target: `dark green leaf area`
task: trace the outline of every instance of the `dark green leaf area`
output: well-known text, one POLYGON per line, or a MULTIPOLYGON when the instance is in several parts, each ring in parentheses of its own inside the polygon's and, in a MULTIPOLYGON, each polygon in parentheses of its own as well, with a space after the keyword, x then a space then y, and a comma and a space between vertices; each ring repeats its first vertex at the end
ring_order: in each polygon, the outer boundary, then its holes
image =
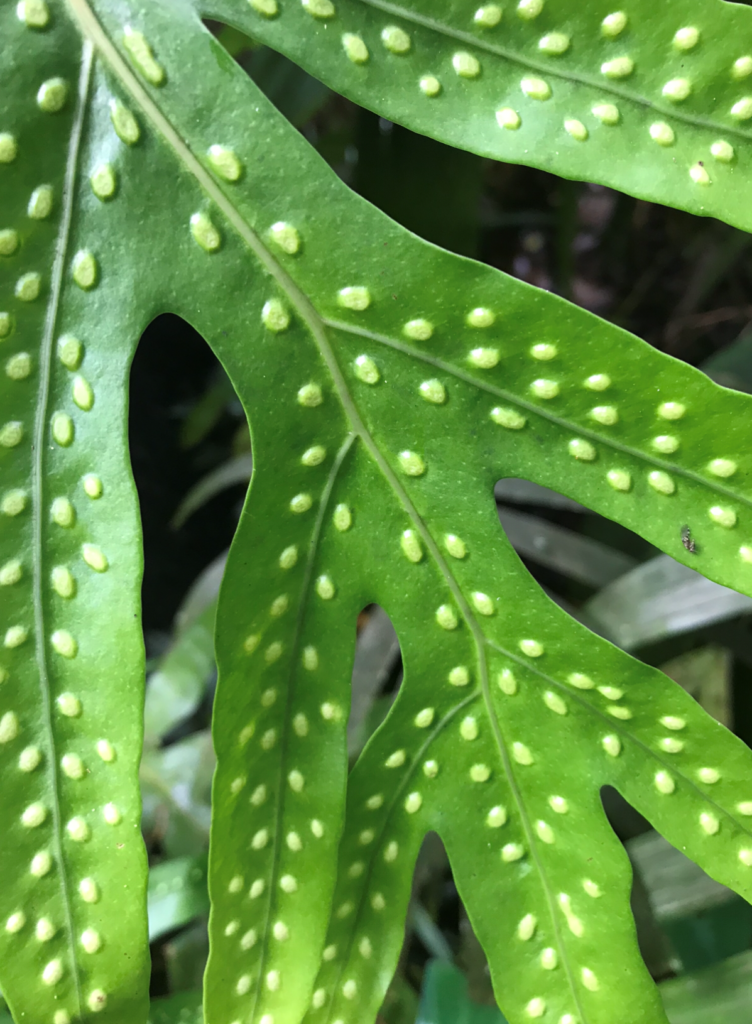
POLYGON ((146 1014, 147 968, 144 853, 139 831, 140 801, 137 780, 142 728, 143 654, 138 618, 139 553, 136 504, 126 455, 124 378, 131 353, 130 337, 114 326, 126 324, 107 288, 98 293, 100 252, 81 234, 72 191, 79 176, 88 101, 92 90, 92 55, 57 6, 40 28, 29 24, 24 6, 5 5, 1 14, 3 111, 0 132, 1 257, 0 262, 0 743, 4 840, 0 854, 0 983, 15 1018, 62 1024, 97 1013, 102 1021, 130 1020, 146 1014))
POLYGON ((335 0, 319 4, 287 0, 242 5, 216 0, 201 12, 237 25, 296 61, 337 91, 414 130, 486 156, 541 167, 567 177, 602 182, 626 192, 748 228, 752 221, 738 197, 749 185, 752 53, 750 12, 744 7, 714 0, 700 0, 657 8, 648 0, 634 0, 621 7, 601 0, 585 4, 577 0, 524 0, 518 3, 459 3, 431 0, 335 0))

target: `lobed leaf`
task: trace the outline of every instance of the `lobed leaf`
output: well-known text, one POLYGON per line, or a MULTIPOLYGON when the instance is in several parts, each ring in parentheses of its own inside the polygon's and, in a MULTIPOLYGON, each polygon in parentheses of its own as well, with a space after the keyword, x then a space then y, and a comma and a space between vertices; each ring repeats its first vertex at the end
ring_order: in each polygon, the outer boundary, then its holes
POLYGON ((252 0, 245 3, 214 0, 194 5, 203 15, 231 23, 293 59, 336 91, 394 121, 458 147, 501 160, 538 167, 569 178, 596 181, 642 198, 751 228, 752 216, 738 197, 748 192, 752 109, 752 14, 746 6, 719 0, 692 0, 656 6, 649 0, 632 0, 622 5, 605 0, 508 0, 504 3, 460 0, 252 0))
MULTIPOLYGON (((413 862, 425 831, 437 830, 447 847, 460 891, 489 958, 498 1000, 512 1024, 540 1017, 563 1024, 607 1024, 618 1004, 627 1019, 666 1020, 637 948, 629 905, 630 866, 602 811, 599 788, 608 782, 714 877, 748 897, 752 891, 752 755, 673 683, 572 622, 532 581, 500 528, 492 491, 498 478, 529 478, 617 520, 719 583, 750 592, 752 475, 748 396, 723 391, 700 374, 557 298, 420 241, 350 193, 250 82, 180 0, 144 8, 69 0, 85 59, 94 50, 90 89, 82 94, 80 169, 68 184, 78 249, 94 253, 98 276, 76 308, 81 331, 113 348, 111 388, 123 389, 125 361, 147 321, 167 308, 187 318, 213 345, 253 422, 254 477, 226 571, 217 620, 218 689, 213 726, 217 755, 210 879, 212 952, 205 982, 208 1020, 366 1022, 377 1013, 399 953, 413 862), (357 613, 372 601, 385 608, 399 635, 405 672, 398 699, 347 779, 346 722, 357 613)), ((36 38, 74 64, 78 55, 62 7, 36 38)), ((28 87, 12 127, 19 136, 17 161, 0 171, 23 169, 34 122, 28 87)), ((99 460, 121 456, 123 396, 118 390, 118 415, 96 453, 99 460)), ((9 943, 0 970, 11 986, 25 954, 9 943)), ((26 57, 29 28, 8 17, 10 38, 26 57)), ((82 625, 107 632, 115 619, 106 605, 82 625)), ((193 752, 180 743, 161 755, 180 763, 193 752)), ((107 715, 122 705, 98 686, 107 715)), ((138 978, 119 976, 123 1001, 138 978)), ((120 461, 120 486, 131 495, 129 475, 120 461)))

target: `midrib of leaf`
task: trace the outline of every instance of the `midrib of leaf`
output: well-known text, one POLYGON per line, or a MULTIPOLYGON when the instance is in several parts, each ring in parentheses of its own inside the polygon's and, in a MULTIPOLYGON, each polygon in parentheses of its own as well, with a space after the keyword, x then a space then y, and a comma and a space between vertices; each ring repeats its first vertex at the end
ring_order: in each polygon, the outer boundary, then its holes
POLYGON ((713 481, 709 481, 698 474, 667 459, 662 459, 613 439, 586 426, 575 424, 563 417, 555 415, 545 408, 489 383, 482 381, 451 364, 389 337, 351 324, 324 318, 323 323, 342 332, 360 336, 403 353, 417 360, 433 366, 454 377, 504 400, 544 419, 569 432, 575 432, 600 444, 662 469, 670 469, 672 473, 699 484, 734 501, 752 508, 752 499, 713 481))
MULTIPOLYGON (((295 624, 288 679, 294 676, 298 662, 298 651, 310 594, 315 561, 324 520, 334 486, 343 463, 356 439, 356 433, 349 433, 336 454, 322 494, 311 538, 301 589, 302 595, 295 624)), ((276 808, 276 826, 273 833, 273 877, 277 878, 281 838, 281 824, 287 801, 284 776, 287 761, 286 757, 290 736, 292 685, 288 685, 285 705, 284 726, 281 739, 277 791, 280 795, 276 808)), ((263 975, 267 956, 268 943, 263 941, 257 975, 259 980, 263 975)), ((264 926, 265 941, 270 933, 273 899, 267 901, 267 908, 264 926)), ((255 985, 251 1021, 255 1018, 256 1008, 264 987, 259 982, 255 985)))
POLYGON ((586 74, 558 69, 547 63, 524 57, 511 50, 494 44, 487 40, 448 26, 434 19, 385 0, 356 0, 365 6, 380 10, 429 29, 439 34, 502 58, 520 66, 556 78, 586 86, 635 103, 661 114, 690 125, 724 132, 747 140, 752 138, 752 133, 739 127, 688 114, 678 109, 657 103, 627 89, 586 74))
POLYGON ((49 768, 52 784, 52 803, 54 842, 65 913, 65 922, 79 1014, 83 1006, 71 902, 62 838, 58 761, 52 717, 52 704, 46 642, 47 633, 43 606, 44 540, 44 462, 47 449, 48 411, 54 340, 70 236, 81 139, 89 94, 93 61, 93 46, 84 39, 75 112, 67 153, 61 217, 50 280, 50 298, 47 306, 39 357, 39 390, 33 431, 34 439, 32 454, 32 509, 33 593, 35 652, 39 673, 44 725, 50 753, 49 768))

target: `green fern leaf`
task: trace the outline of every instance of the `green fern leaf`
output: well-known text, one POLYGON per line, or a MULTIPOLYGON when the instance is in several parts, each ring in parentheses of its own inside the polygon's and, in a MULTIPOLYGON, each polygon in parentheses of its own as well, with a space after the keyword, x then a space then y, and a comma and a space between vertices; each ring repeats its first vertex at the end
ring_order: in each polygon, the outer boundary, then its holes
MULTIPOLYGON (((78 642, 77 657, 64 662, 66 688, 91 686, 91 739, 117 728, 118 776, 91 771, 89 807, 116 786, 131 799, 119 828, 132 828, 142 665, 133 622, 137 568, 132 487, 123 452, 127 361, 145 324, 167 308, 193 322, 215 349, 252 420, 255 476, 227 567, 217 618, 218 690, 213 731, 217 753, 210 874, 212 951, 206 983, 207 1019, 261 1023, 373 1020, 397 960, 414 858, 425 831, 434 828, 446 842, 461 893, 489 956, 498 999, 510 1021, 606 1024, 616 1003, 630 1019, 666 1020, 633 939, 627 862, 602 813, 598 790, 609 782, 712 875, 748 897, 752 891, 752 755, 670 681, 587 632, 552 605, 532 581, 499 529, 491 490, 498 477, 521 476, 555 488, 628 526, 711 579, 751 592, 749 397, 729 392, 591 315, 496 272, 423 243, 350 193, 245 77, 183 2, 140 8, 73 0, 39 27, 3 11, 14 78, 4 151, 20 245, 3 264, 7 366, 36 341, 29 378, 5 373, 9 425, 38 417, 35 447, 10 426, 1 452, 4 495, 34 469, 28 515, 9 516, 0 540, 37 570, 8 589, 19 609, 40 607, 78 642), (61 626, 46 581, 60 541, 47 538, 43 496, 96 470, 103 480, 103 534, 72 535, 77 544, 100 544, 114 589, 69 604, 61 626), (373 600, 386 608, 399 633, 406 673, 398 701, 346 779, 345 728, 356 615, 373 600), (41 123, 59 133, 56 150, 45 140, 45 180, 62 181, 71 137, 78 147, 47 242, 46 265, 59 268, 45 311, 46 285, 27 307, 13 292, 45 257, 24 221, 24 189, 34 170, 41 123), (52 358, 59 332, 75 330, 87 349, 80 370, 96 396, 93 407, 52 358), (50 93, 60 109, 41 112, 28 98, 50 93)), ((5 937, 0 979, 16 1019, 89 1014, 69 980, 80 961, 84 998, 106 991, 108 1021, 144 1019, 143 857, 131 831, 122 856, 96 844, 113 834, 92 817, 90 843, 59 845, 62 866, 102 870, 102 895, 120 885, 100 951, 81 950, 76 917, 59 957, 72 974, 48 979, 28 922, 5 937)), ((30 914, 26 828, 18 824, 4 864, 4 912, 30 914)), ((22 645, 2 653, 18 708, 40 704, 33 650, 22 645)), ((53 746, 34 778, 63 809, 83 818, 80 793, 54 773, 61 752, 53 746)), ((18 816, 28 804, 28 776, 13 775, 22 745, 14 735, 4 746, 8 777, 22 780, 2 798, 18 816)), ((56 696, 56 677, 43 692, 43 708, 56 696)), ((68 875, 54 872, 59 901, 68 875)))
POLYGON ((0 287, 0 633, 0 725, 4 837, 0 851, 1 985, 16 1019, 64 1024, 97 1012, 106 1020, 139 1020, 147 1011, 148 966, 144 904, 147 865, 140 833, 140 799, 137 776, 142 734, 143 646, 139 622, 140 549, 137 506, 129 469, 125 428, 130 339, 95 315, 103 252, 93 255, 79 228, 82 201, 95 202, 85 157, 89 103, 95 75, 92 47, 84 46, 62 8, 29 1, 0 10, 3 45, 0 168, 2 203, 0 287))
POLYGON ((633 0, 621 6, 606 0, 516 0, 507 3, 428 0, 263 0, 245 3, 215 0, 196 6, 204 15, 234 24, 296 61, 326 84, 385 117, 456 146, 505 161, 539 167, 569 178, 596 181, 640 197, 751 228, 752 214, 738 196, 748 189, 745 165, 750 153, 752 102, 752 13, 744 6, 720 0, 694 0, 657 6, 649 0, 633 0))

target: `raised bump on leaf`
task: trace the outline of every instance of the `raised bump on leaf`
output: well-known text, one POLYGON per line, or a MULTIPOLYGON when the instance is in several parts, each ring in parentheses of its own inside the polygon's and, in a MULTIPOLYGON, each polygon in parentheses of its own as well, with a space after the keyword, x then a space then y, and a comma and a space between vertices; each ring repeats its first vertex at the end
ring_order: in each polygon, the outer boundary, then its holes
POLYGON ((632 75, 635 66, 632 58, 628 56, 621 56, 605 62, 601 65, 601 72, 605 77, 613 79, 621 79, 626 78, 632 75))
POLYGON ((391 25, 384 28, 381 33, 381 39, 385 48, 392 53, 401 55, 409 52, 411 48, 411 42, 409 34, 403 29, 398 26, 391 25))
POLYGON ((441 83, 434 75, 423 75, 419 81, 419 88, 424 95, 430 98, 437 97, 441 91, 441 83))
POLYGON ((499 125, 502 128, 513 130, 519 129, 521 125, 521 116, 512 108, 507 107, 499 109, 496 113, 496 118, 499 125))
POLYGON ((473 55, 464 51, 459 51, 452 56, 452 65, 457 75, 464 78, 472 79, 477 78, 481 71, 481 65, 477 58, 473 55))
POLYGON ((491 28, 495 27, 501 22, 503 15, 503 8, 499 5, 494 3, 485 5, 477 9, 473 17, 475 24, 482 28, 491 28))
POLYGON ((44 113, 58 114, 65 106, 69 91, 69 84, 62 77, 54 77, 42 83, 37 92, 36 100, 39 107, 44 113))
POLYGON ((16 7, 16 14, 19 20, 29 27, 36 29, 43 29, 47 27, 50 17, 49 8, 45 0, 20 0, 16 7))
POLYGON ((523 93, 529 98, 540 101, 545 101, 551 98, 552 93, 550 85, 543 79, 531 76, 525 76, 520 83, 520 87, 523 93))
POLYGON ((125 48, 138 71, 151 85, 160 86, 164 84, 166 76, 164 69, 155 57, 151 46, 144 35, 127 24, 124 30, 123 42, 125 48))
POLYGON ((342 37, 342 44, 345 52, 349 60, 356 64, 365 64, 369 59, 370 55, 367 46, 361 37, 352 33, 345 33, 342 37))
POLYGON ((53 211, 54 203, 54 192, 52 186, 48 185, 41 185, 34 189, 29 199, 27 207, 27 215, 34 220, 44 220, 48 218, 53 211))
POLYGON ((9 379, 17 381, 24 380, 30 375, 32 367, 32 362, 30 354, 25 352, 20 352, 8 359, 5 365, 5 371, 6 375, 9 379))

